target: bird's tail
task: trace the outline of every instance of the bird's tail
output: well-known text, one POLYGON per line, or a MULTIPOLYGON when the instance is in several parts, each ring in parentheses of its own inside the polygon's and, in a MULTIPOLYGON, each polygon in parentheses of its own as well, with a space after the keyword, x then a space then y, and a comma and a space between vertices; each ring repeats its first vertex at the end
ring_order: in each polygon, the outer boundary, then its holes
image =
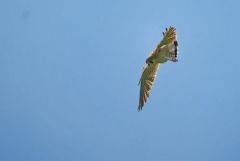
POLYGON ((178 43, 176 39, 174 42, 174 50, 175 58, 177 58, 178 54, 178 43))
POLYGON ((175 41, 174 41, 171 43, 167 45, 167 49, 169 52, 169 56, 175 60, 177 60, 178 52, 178 43, 176 39, 175 41))

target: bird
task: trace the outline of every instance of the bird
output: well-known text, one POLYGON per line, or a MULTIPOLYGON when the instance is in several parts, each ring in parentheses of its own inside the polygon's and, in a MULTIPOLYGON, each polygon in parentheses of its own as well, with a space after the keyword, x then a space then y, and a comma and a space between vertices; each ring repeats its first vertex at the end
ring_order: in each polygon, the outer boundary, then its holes
POLYGON ((140 91, 139 100, 138 111, 141 111, 148 98, 154 82, 155 77, 156 77, 159 66, 164 63, 169 61, 173 62, 177 62, 179 60, 177 59, 178 53, 178 43, 177 39, 176 28, 171 26, 167 28, 166 28, 165 32, 161 33, 163 34, 163 38, 157 46, 146 59, 146 66, 143 68, 140 80, 139 79, 140 91))

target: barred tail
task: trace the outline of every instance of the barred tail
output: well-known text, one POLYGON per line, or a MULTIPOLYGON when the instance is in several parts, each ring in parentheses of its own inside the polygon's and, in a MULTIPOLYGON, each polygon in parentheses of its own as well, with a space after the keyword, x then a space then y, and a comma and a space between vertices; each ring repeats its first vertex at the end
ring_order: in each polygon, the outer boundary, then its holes
POLYGON ((174 54, 175 52, 175 56, 177 59, 178 49, 178 43, 176 39, 174 42, 175 47, 174 54))

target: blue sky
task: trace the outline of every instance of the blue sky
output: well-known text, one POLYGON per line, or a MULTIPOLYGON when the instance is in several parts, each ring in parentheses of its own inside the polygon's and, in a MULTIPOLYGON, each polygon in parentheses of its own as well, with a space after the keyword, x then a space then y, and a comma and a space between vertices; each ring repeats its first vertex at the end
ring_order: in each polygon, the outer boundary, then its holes
POLYGON ((96 1, 71 0, 67 1, 49 0, 34 1, 28 0, 1 0, 0 5, 0 75, 0 160, 5 161, 142 161, 240 161, 240 155, 240 85, 240 68, 239 64, 240 54, 239 36, 240 32, 239 9, 240 3, 236 1, 159 1, 155 0, 145 1, 112 1, 108 0, 96 1), (179 63, 170 63, 161 64, 151 95, 142 112, 137 112, 139 93, 138 81, 147 56, 162 38, 162 31, 169 26, 176 26, 179 44, 179 63))

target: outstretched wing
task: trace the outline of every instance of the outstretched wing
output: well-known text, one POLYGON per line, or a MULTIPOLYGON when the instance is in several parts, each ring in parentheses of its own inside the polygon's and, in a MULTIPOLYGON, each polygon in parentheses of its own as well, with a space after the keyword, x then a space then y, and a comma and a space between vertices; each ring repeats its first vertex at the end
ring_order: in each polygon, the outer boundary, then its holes
POLYGON ((143 70, 141 78, 139 82, 140 86, 140 91, 139 104, 138 109, 139 111, 142 110, 143 107, 149 96, 150 91, 153 85, 154 80, 156 76, 158 68, 159 68, 160 63, 150 63, 152 64, 148 64, 143 70))
POLYGON ((164 38, 163 38, 161 42, 157 45, 156 52, 153 52, 157 54, 162 46, 165 45, 171 44, 172 43, 176 43, 175 45, 177 46, 177 41, 176 28, 172 27, 166 28, 166 31, 164 32, 163 33, 164 38))

